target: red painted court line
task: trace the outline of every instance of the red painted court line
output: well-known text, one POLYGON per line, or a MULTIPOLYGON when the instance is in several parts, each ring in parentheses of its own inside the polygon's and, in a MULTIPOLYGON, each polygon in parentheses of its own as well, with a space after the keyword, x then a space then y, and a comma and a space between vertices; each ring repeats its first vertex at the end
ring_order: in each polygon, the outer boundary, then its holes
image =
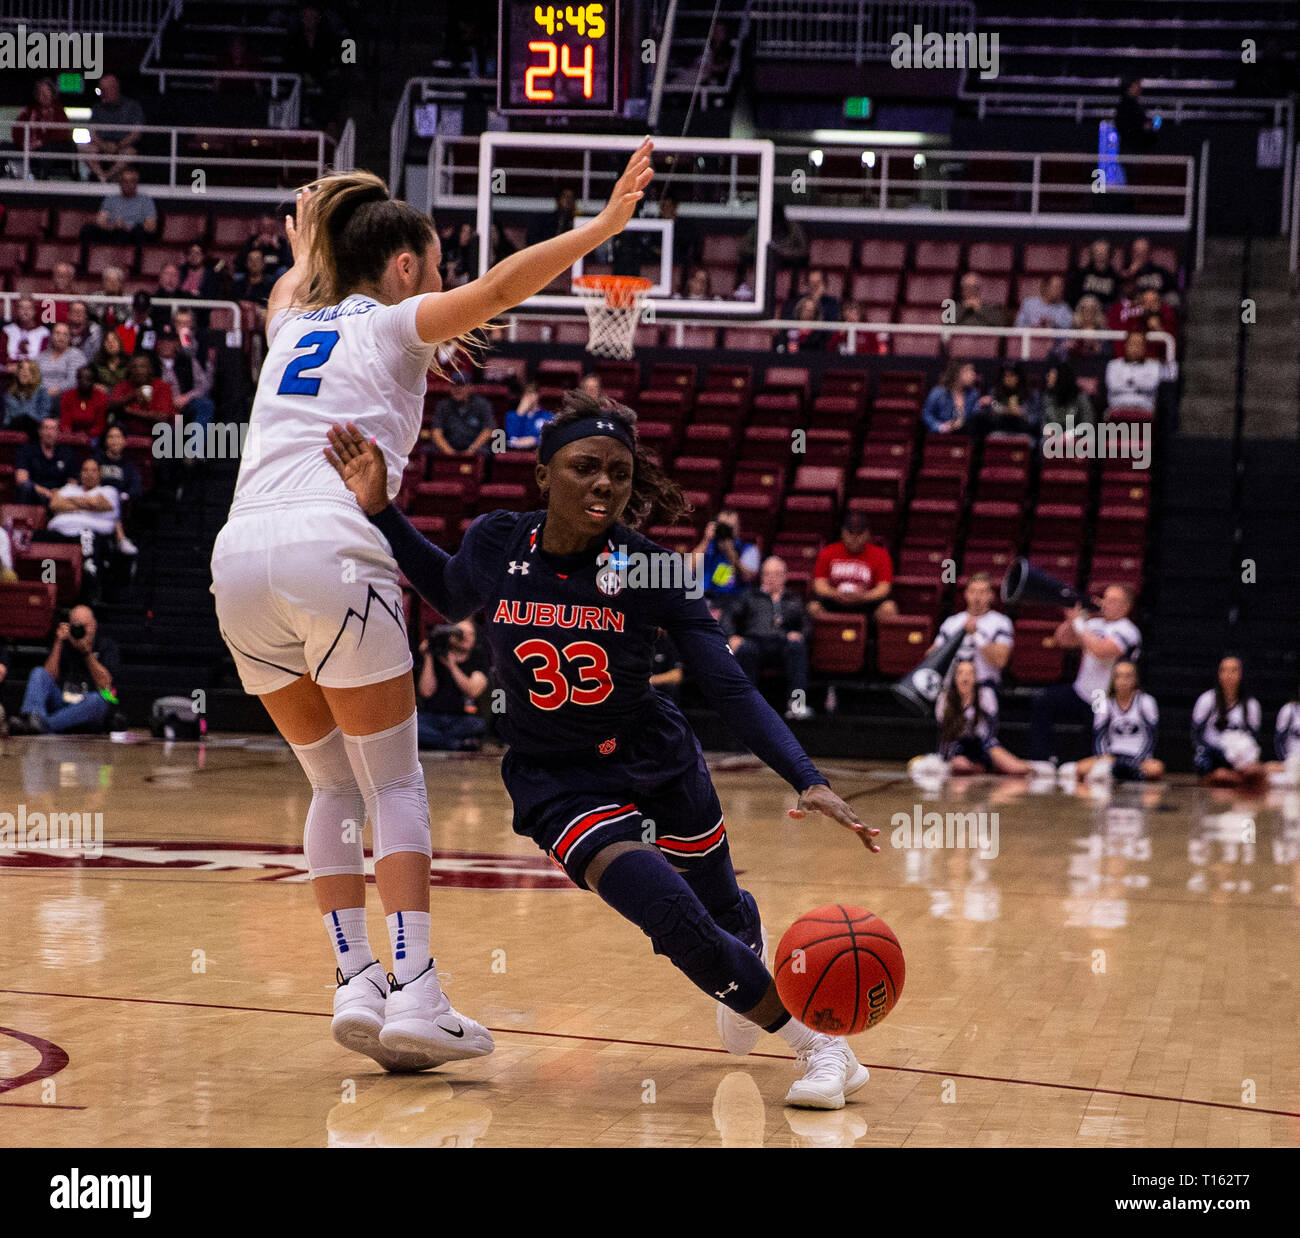
MULTIPOLYGON (((1226 1109, 1234 1112, 1300 1118, 1299 1112, 1104 1088, 910 1067, 866 1062, 869 1069, 1013 1085, 1151 1100, 1160 1102, 1226 1109)), ((332 1017, 329 1012, 307 1011, 128 997, 0 989, 0 993, 17 995, 174 1006, 187 1008, 294 1015, 325 1018, 332 1017)), ((512 1028, 488 1028, 494 1033, 684 1051, 725 1055, 725 1050, 699 1046, 512 1028)), ((750 1053, 750 1057, 787 1062, 795 1059, 780 1054, 750 1053)))
POLYGON ((55 1109, 83 1111, 89 1107, 79 1105, 47 1104, 36 1102, 22 1102, 0 1101, 0 1107, 27 1107, 41 1109, 55 1109))

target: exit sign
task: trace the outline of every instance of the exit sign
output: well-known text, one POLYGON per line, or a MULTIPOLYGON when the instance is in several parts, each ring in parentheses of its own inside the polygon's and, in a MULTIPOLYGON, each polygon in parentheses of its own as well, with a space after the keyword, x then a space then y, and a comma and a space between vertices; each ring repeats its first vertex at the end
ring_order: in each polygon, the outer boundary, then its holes
POLYGON ((81 94, 83 89, 83 79, 81 73, 71 72, 59 73, 57 81, 58 92, 62 94, 81 94))
POLYGON ((870 119, 872 105, 871 98, 864 96, 846 98, 844 109, 845 118, 856 119, 870 119))

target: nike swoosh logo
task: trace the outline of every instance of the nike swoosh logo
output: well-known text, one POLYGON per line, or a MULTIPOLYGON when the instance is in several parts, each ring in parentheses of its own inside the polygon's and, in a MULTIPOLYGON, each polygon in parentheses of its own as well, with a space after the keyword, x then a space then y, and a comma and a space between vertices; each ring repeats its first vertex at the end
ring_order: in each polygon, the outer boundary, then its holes
POLYGON ((447 1028, 441 1024, 436 1025, 442 1030, 458 1038, 464 1037, 464 1029, 459 1027, 455 1030, 447 1028))

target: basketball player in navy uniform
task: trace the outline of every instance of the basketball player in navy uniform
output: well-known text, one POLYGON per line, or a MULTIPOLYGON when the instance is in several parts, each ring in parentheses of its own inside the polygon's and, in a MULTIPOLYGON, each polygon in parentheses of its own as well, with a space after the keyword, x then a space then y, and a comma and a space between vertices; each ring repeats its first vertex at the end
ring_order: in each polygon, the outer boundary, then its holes
POLYGON ((1156 742, 1159 717, 1157 702, 1149 694, 1140 690, 1136 664, 1122 659, 1113 668, 1109 691, 1094 712, 1094 756, 1060 768, 1059 775, 1063 787, 1069 789, 1076 778, 1092 782, 1160 780, 1164 775, 1164 764, 1153 756, 1156 742))
POLYGON ((677 706, 648 685, 658 630, 667 631, 688 669, 737 735, 799 793, 793 817, 819 811, 879 851, 853 809, 839 798, 737 664, 703 597, 691 597, 683 573, 665 581, 684 562, 634 530, 653 508, 670 518, 686 508, 682 493, 638 443, 635 412, 576 392, 542 433, 536 477, 547 508, 525 514, 494 510, 475 519, 454 557, 426 541, 388 501, 384 455, 353 429, 333 428, 326 454, 382 534, 414 588, 450 620, 484 609, 494 665, 507 696, 500 732, 508 745, 501 772, 514 804, 514 830, 533 839, 580 886, 591 890, 634 924, 699 988, 719 1001, 718 1028, 728 1051, 748 1054, 765 1031, 778 1034, 797 1052, 802 1073, 785 1098, 792 1105, 835 1110, 869 1078, 845 1040, 813 1032, 785 1012, 765 960, 765 935, 753 897, 736 885, 720 806, 697 741, 677 706))

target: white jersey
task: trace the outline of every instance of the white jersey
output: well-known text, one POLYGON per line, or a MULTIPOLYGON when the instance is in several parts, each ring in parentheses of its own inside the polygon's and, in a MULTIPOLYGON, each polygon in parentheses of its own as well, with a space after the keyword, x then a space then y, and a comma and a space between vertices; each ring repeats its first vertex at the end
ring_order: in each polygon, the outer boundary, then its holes
POLYGON ((1132 758, 1136 762, 1145 761, 1154 754, 1159 715, 1158 707, 1153 697, 1144 692, 1137 692, 1127 709, 1122 709, 1113 697, 1104 697, 1103 708, 1094 711, 1094 751, 1096 755, 1107 755, 1132 758))
POLYGON ((1300 702, 1291 701, 1281 707, 1275 723, 1275 747, 1278 760, 1285 762, 1290 754, 1300 750, 1300 702))
POLYGON ((57 492, 67 498, 100 496, 109 502, 108 510, 80 509, 59 513, 50 518, 47 526, 51 531, 68 536, 78 536, 87 531, 100 535, 114 534, 119 517, 120 495, 114 486, 102 485, 86 492, 78 482, 69 482, 57 492))
POLYGON ((1262 712, 1259 702, 1254 698, 1241 699, 1225 713, 1223 725, 1219 726, 1217 718, 1218 709, 1215 690, 1209 689, 1202 693, 1194 705, 1192 720, 1192 736, 1195 749, 1199 752, 1205 748, 1222 749, 1225 734, 1236 733, 1257 738, 1262 722, 1262 712))
MULTIPOLYGON (((1000 685, 1002 672, 983 657, 983 648, 992 643, 1005 645, 1009 650, 1015 642, 1012 622, 1007 616, 993 610, 976 617, 976 633, 967 634, 960 647, 953 664, 961 660, 973 660, 978 683, 1000 685)), ((940 627, 933 648, 943 644, 964 627, 970 617, 969 611, 963 611, 946 619, 940 627)))
POLYGON ((283 310, 268 325, 269 347, 260 375, 232 508, 234 514, 246 500, 308 501, 322 496, 351 498, 324 455, 330 423, 352 421, 364 436, 375 439, 386 460, 389 499, 396 497, 409 454, 417 442, 422 419, 427 372, 438 348, 419 339, 414 318, 422 297, 417 295, 390 307, 356 293, 337 304, 305 315, 283 310))
POLYGON ((972 737, 980 741, 987 750, 997 745, 997 737, 999 718, 999 706, 996 692, 990 686, 978 686, 977 691, 979 714, 977 719, 975 702, 966 706, 963 712, 964 724, 962 731, 956 740, 945 744, 943 738, 943 724, 946 711, 947 691, 941 692, 936 701, 935 712, 940 731, 939 752, 946 759, 950 759, 956 754, 960 740, 972 737))
POLYGON ((1085 621, 1085 631, 1097 637, 1115 641, 1120 647, 1119 655, 1102 660, 1086 650, 1082 651, 1079 669, 1074 685, 1076 693, 1091 706, 1099 691, 1103 696, 1108 692, 1111 672, 1116 662, 1123 660, 1136 661, 1140 655, 1141 641, 1139 630, 1127 617, 1110 623, 1100 616, 1093 616, 1085 621))

